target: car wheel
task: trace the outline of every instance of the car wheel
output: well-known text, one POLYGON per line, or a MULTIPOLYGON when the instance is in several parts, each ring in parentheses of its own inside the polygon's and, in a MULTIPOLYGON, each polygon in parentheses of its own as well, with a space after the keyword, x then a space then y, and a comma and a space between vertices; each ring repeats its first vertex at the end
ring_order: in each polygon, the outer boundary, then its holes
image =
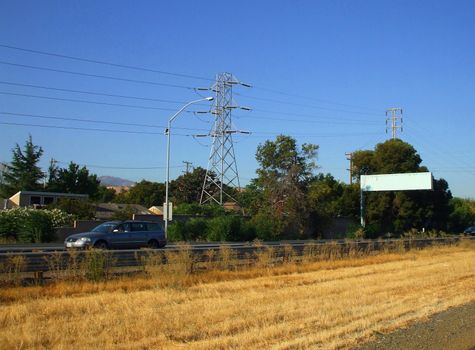
POLYGON ((150 240, 147 245, 149 247, 147 248, 155 249, 159 248, 159 243, 155 240, 150 240))
POLYGON ((104 241, 99 241, 94 244, 94 248, 98 249, 102 249, 104 250, 108 249, 108 246, 106 242, 104 241))

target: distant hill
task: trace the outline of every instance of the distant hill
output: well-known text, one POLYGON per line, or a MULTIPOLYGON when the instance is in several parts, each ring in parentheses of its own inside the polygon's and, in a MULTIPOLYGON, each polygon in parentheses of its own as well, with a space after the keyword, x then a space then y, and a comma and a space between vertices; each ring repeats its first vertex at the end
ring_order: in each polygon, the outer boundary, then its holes
POLYGON ((121 186, 130 187, 136 184, 135 183, 135 182, 128 180, 116 177, 108 176, 100 176, 98 178, 102 186, 121 186))

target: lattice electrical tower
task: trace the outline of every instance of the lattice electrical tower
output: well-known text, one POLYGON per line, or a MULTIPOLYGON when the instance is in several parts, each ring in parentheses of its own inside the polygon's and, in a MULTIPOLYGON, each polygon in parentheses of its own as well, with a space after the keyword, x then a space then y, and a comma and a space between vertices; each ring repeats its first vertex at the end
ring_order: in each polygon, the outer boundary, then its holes
POLYGON ((201 195, 200 204, 211 202, 223 205, 225 199, 229 201, 238 202, 227 191, 228 188, 235 188, 240 189, 240 185, 238 171, 235 157, 232 134, 241 133, 250 133, 233 129, 232 125, 231 112, 234 109, 250 110, 250 108, 237 106, 233 101, 232 90, 234 85, 250 86, 239 81, 231 73, 221 73, 216 76, 216 83, 209 89, 215 92, 215 96, 213 108, 211 112, 215 117, 215 122, 211 134, 213 141, 201 195))
POLYGON ((396 139, 397 137, 397 130, 399 129, 403 132, 403 125, 402 127, 403 120, 402 115, 403 111, 402 108, 390 108, 386 110, 386 134, 390 128, 392 132, 392 139, 396 139), (390 126, 388 125, 389 123, 387 122, 390 122, 390 126))

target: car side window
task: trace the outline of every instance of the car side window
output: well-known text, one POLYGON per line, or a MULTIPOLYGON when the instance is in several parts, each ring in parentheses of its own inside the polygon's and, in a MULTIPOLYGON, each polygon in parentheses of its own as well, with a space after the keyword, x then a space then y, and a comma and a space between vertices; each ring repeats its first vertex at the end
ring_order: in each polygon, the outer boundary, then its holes
POLYGON ((114 233, 116 229, 117 231, 118 232, 129 232, 131 231, 130 226, 130 224, 128 223, 123 223, 125 224, 121 224, 116 227, 114 231, 114 233))
POLYGON ((132 231, 147 231, 146 224, 144 223, 133 223, 131 224, 132 228, 132 231))
POLYGON ((148 223, 147 225, 148 231, 160 231, 160 228, 159 224, 155 223, 148 223))

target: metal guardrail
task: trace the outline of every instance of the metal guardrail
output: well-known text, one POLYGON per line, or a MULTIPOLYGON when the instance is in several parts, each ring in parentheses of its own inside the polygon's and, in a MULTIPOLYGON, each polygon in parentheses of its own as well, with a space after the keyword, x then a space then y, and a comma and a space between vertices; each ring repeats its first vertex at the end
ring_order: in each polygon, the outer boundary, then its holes
MULTIPOLYGON (((273 249, 273 257, 279 260, 285 259, 289 246, 292 247, 292 251, 295 256, 302 256, 305 252, 317 255, 328 253, 333 247, 342 256, 346 256, 356 249, 363 250, 380 251, 386 249, 405 249, 422 248, 438 244, 454 244, 465 238, 457 236, 454 237, 415 239, 358 240, 334 241, 294 241, 268 242, 256 245, 251 243, 213 244, 201 244, 190 246, 188 251, 192 256, 192 262, 198 264, 202 262, 219 259, 219 249, 228 248, 236 260, 252 260, 256 258, 256 254, 269 247, 273 249)), ((0 253, 0 266, 6 266, 13 257, 20 256, 24 258, 24 264, 21 272, 46 272, 54 270, 66 270, 71 263, 84 261, 88 255, 99 251, 62 251, 43 251, 39 252, 29 251, 25 252, 15 251, 0 253)), ((166 252, 178 252, 183 251, 183 247, 172 245, 165 249, 153 250, 148 249, 128 250, 115 250, 101 251, 110 261, 111 267, 115 268, 138 267, 143 266, 143 261, 153 255, 158 256, 166 263, 166 252)))

